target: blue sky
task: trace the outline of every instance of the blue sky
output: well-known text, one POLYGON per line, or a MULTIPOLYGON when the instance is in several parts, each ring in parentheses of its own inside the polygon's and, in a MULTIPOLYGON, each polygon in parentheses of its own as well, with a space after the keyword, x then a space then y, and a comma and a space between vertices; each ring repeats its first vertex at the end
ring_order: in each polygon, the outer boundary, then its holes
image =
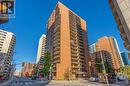
MULTIPOLYGON (((16 10, 15 8, 16 16, 15 14, 16 18, 15 19, 11 19, 7 24, 2 25, 3 28, 8 31, 13 32, 16 36, 17 41, 15 49, 14 59, 16 63, 20 63, 24 61, 31 62, 35 62, 37 54, 37 52, 38 42, 41 35, 46 33, 46 22, 51 13, 55 6, 58 1, 58 0, 14 0, 16 1, 16 10)), ((89 40, 89 44, 91 44, 97 41, 97 39, 103 36, 113 36, 116 38, 119 45, 120 50, 122 51, 126 51, 123 45, 123 41, 122 41, 115 21, 113 16, 112 15, 111 10, 108 3, 108 0, 65 0, 59 0, 61 2, 64 4, 73 11, 87 21, 87 25, 89 40)), ((19 68, 21 66, 17 66, 18 70, 19 68)))

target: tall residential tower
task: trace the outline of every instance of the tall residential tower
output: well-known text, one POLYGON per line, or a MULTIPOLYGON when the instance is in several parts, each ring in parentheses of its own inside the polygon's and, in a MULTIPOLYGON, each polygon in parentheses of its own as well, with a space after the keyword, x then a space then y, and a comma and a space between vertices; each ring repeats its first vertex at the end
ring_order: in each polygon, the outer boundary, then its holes
POLYGON ((9 74, 11 67, 11 63, 14 52, 14 49, 16 41, 15 35, 13 33, 6 31, 0 29, 0 58, 2 62, 0 65, 1 65, 1 70, 0 71, 4 73, 9 74))
POLYGON ((118 25, 120 33, 121 36, 124 41, 124 45, 126 48, 126 49, 130 50, 130 0, 109 0, 110 6, 111 6, 114 17, 118 25))
POLYGON ((39 42, 37 55, 36 64, 39 64, 37 63, 41 60, 40 59, 44 57, 45 50, 46 40, 46 35, 43 34, 40 39, 39 42))
POLYGON ((61 3, 59 1, 55 8, 48 20, 47 25, 47 42, 46 51, 49 51, 51 54, 52 58, 52 62, 53 68, 52 73, 53 79, 67 79, 67 76, 71 79, 86 78, 89 74, 88 75, 89 70, 88 65, 88 61, 89 55, 88 50, 88 46, 87 39, 88 41, 87 34, 86 25, 86 21, 84 20, 69 9, 61 3))
POLYGON ((38 71, 38 76, 40 74, 39 71, 43 68, 44 58, 45 51, 46 41, 46 35, 43 34, 40 39, 39 42, 37 55, 36 64, 38 71))

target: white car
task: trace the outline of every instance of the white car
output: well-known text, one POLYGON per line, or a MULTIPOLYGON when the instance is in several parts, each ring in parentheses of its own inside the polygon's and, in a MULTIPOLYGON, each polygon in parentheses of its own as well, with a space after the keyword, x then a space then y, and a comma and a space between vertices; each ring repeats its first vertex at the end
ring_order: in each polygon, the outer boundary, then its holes
POLYGON ((98 82, 99 80, 99 78, 95 77, 91 77, 90 76, 89 81, 94 82, 98 82))

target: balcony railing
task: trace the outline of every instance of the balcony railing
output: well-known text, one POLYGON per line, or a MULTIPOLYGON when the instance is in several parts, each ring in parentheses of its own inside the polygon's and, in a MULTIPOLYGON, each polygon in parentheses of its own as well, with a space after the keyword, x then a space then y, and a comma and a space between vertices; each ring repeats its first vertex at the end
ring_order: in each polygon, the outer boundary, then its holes
POLYGON ((55 55, 59 55, 60 53, 60 51, 56 51, 52 54, 55 56, 55 55))
POLYGON ((59 51, 60 50, 60 46, 56 46, 58 47, 54 47, 53 50, 54 51, 59 51))
POLYGON ((72 61, 72 64, 78 64, 78 62, 72 61))
POLYGON ((60 59, 60 55, 55 55, 54 57, 53 55, 53 60, 55 60, 60 59))
POLYGON ((53 63, 55 64, 60 62, 60 59, 56 59, 58 60, 54 60, 53 63))
POLYGON ((125 33, 121 33, 123 34, 120 34, 122 39, 125 40, 127 40, 127 35, 125 33))
POLYGON ((128 41, 125 41, 124 45, 126 48, 126 49, 130 50, 130 45, 128 41))

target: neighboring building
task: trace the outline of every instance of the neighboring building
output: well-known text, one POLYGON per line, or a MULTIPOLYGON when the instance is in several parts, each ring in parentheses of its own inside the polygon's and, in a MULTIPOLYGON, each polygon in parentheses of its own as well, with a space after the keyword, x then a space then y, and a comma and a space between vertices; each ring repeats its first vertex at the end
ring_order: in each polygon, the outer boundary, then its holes
POLYGON ((45 52, 46 40, 46 35, 43 34, 40 39, 39 42, 37 56, 36 65, 38 70, 38 74, 36 75, 40 75, 39 71, 43 68, 44 56, 45 52))
POLYGON ((91 54, 95 52, 97 52, 96 47, 96 43, 93 44, 89 46, 89 51, 91 54))
POLYGON ((90 53, 93 53, 93 55, 95 58, 99 58, 100 60, 101 56, 101 53, 104 60, 105 61, 107 61, 111 67, 115 70, 117 70, 122 66, 124 66, 124 64, 122 60, 118 46, 118 45, 115 38, 113 37, 108 37, 110 38, 106 37, 103 37, 97 40, 99 41, 94 44, 90 46, 90 53))
POLYGON ((120 32, 120 34, 122 38, 124 41, 124 45, 126 48, 126 49, 130 50, 130 0, 109 0, 110 5, 112 9, 113 14, 118 25, 120 32))
POLYGON ((37 65, 40 60, 41 59, 43 59, 45 52, 46 39, 46 35, 43 34, 40 39, 39 42, 37 55, 36 63, 37 65))
POLYGON ((28 77, 32 76, 34 74, 34 70, 32 69, 34 69, 34 65, 36 64, 28 62, 23 62, 22 67, 23 67, 21 72, 21 76, 28 77))
POLYGON ((6 60, 5 59, 7 58, 7 54, 3 53, 0 53, 0 74, 3 74, 5 71, 5 62, 6 60))
POLYGON ((53 68, 52 73, 53 79, 59 79, 61 80, 68 79, 68 76, 70 79, 87 78, 85 77, 89 76, 89 70, 88 66, 89 58, 88 46, 87 39, 88 41, 86 26, 86 21, 84 20, 69 9, 61 3, 59 1, 47 22, 47 36, 46 51, 49 51, 51 54, 52 58, 52 62, 53 68))
POLYGON ((130 56, 129 55, 130 53, 126 52, 122 52, 121 55, 125 66, 126 65, 130 65, 130 56))
POLYGON ((4 66, 3 69, 3 73, 9 75, 11 71, 11 66, 12 66, 11 62, 13 58, 15 43, 16 43, 16 39, 13 33, 6 31, 0 29, 0 50, 1 58, 3 58, 3 63, 4 61, 3 66, 4 66))

